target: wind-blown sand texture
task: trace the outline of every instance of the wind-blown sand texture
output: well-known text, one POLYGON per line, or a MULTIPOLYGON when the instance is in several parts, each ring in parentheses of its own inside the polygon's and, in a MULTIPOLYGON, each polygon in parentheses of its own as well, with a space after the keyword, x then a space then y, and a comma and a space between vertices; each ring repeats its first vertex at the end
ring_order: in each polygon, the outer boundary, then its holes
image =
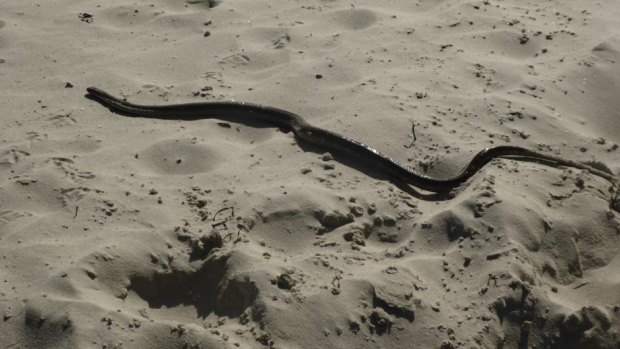
POLYGON ((620 7, 617 1, 455 1, 269 1, 235 0, 71 1, 0 1, 0 347, 5 348, 552 348, 620 348, 620 208, 611 204, 610 183, 583 171, 510 160, 495 160, 447 200, 409 195, 376 170, 297 142, 291 134, 263 124, 236 124, 215 119, 189 121, 121 117, 85 97, 85 87, 96 86, 137 103, 158 104, 234 99, 274 106, 298 113, 311 123, 357 139, 428 175, 446 177, 457 172, 481 148, 504 144, 518 145, 590 163, 618 175, 620 171, 620 7))

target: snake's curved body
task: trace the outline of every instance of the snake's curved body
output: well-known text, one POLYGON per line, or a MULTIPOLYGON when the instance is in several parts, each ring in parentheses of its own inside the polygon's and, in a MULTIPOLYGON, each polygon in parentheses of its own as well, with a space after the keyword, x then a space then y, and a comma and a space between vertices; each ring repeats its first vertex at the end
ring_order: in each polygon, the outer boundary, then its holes
POLYGON ((468 165, 457 175, 451 178, 433 178, 414 171, 369 146, 334 132, 316 127, 311 125, 298 115, 284 110, 262 105, 239 102, 209 102, 151 106, 134 104, 117 98, 95 87, 89 87, 87 96, 114 111, 125 115, 164 119, 181 119, 188 120, 214 117, 243 123, 252 120, 257 120, 290 130, 301 139, 337 152, 343 152, 354 156, 372 166, 401 181, 418 188, 437 193, 451 190, 460 186, 494 158, 507 157, 526 159, 585 170, 614 184, 615 179, 613 175, 583 163, 565 159, 515 146, 498 146, 484 149, 475 155, 468 165))

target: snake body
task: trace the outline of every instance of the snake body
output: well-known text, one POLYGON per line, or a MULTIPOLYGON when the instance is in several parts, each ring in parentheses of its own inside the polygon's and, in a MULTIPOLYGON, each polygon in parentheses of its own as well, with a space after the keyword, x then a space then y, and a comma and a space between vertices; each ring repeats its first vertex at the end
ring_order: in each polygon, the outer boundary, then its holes
POLYGON ((382 171, 400 181, 424 190, 437 193, 449 191, 462 185, 488 163, 495 158, 516 158, 585 170, 614 184, 615 178, 612 174, 602 171, 587 164, 570 160, 520 147, 503 145, 484 149, 475 155, 466 167, 456 176, 449 178, 433 178, 414 171, 371 147, 340 134, 311 125, 300 116, 288 111, 268 106, 241 102, 210 102, 164 105, 138 105, 117 98, 98 88, 89 87, 87 97, 98 102, 113 111, 124 115, 163 119, 176 119, 191 120, 213 117, 243 123, 252 120, 257 120, 292 131, 296 137, 313 144, 338 152, 353 156, 382 171))

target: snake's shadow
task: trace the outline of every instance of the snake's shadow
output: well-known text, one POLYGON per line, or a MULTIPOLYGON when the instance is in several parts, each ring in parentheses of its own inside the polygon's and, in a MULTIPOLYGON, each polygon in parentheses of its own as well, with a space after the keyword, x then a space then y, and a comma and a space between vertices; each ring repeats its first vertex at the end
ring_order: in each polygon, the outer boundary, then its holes
MULTIPOLYGON (((377 169, 371 164, 360 159, 349 155, 345 153, 323 148, 299 138, 295 137, 298 145, 303 151, 315 153, 321 155, 329 152, 337 162, 354 169, 373 179, 380 181, 388 181, 403 191, 415 198, 427 201, 444 201, 454 198, 454 191, 449 191, 437 193, 421 191, 405 182, 394 177, 386 174, 377 169)), ((284 132, 291 132, 287 130, 281 130, 284 132)))
MULTIPOLYGON (((403 191, 415 198, 427 201, 444 201, 454 198, 455 194, 454 191, 449 191, 437 193, 427 192, 421 191, 414 187, 392 176, 386 174, 373 167, 373 164, 364 161, 356 157, 353 157, 335 149, 328 149, 311 143, 295 136, 295 140, 301 149, 306 152, 310 152, 321 155, 329 152, 337 162, 349 167, 355 169, 376 180, 383 181, 389 181, 403 191)), ((292 130, 284 127, 279 127, 269 123, 254 119, 243 118, 243 116, 203 116, 199 117, 191 116, 160 117, 154 116, 137 116, 112 107, 104 106, 114 113, 125 117, 166 120, 170 120, 191 121, 213 119, 243 125, 254 128, 267 128, 278 129, 284 133, 292 133, 292 130)), ((87 93, 83 96, 100 104, 97 99, 87 93)))

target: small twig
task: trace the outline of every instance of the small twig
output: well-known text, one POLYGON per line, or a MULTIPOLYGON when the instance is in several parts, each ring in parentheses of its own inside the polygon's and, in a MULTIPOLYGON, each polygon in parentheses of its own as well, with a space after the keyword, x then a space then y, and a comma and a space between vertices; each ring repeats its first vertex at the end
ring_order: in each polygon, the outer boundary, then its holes
POLYGON ((224 211, 229 210, 231 210, 231 215, 223 219, 222 221, 212 224, 212 227, 216 227, 222 225, 226 228, 226 222, 231 219, 230 218, 234 217, 234 207, 226 207, 217 211, 214 215, 212 219, 213 222, 215 222, 217 215, 224 211))
POLYGON ((223 225, 225 229, 227 229, 226 222, 226 220, 216 223, 212 224, 212 228, 215 228, 223 225))
POLYGON ((412 147, 417 139, 415 132, 415 126, 416 126, 414 122, 412 122, 412 129, 411 127, 413 139, 411 143, 408 145, 403 146, 408 149, 412 147))
POLYGON ((237 237, 233 243, 234 244, 236 244, 242 240, 241 237, 241 229, 239 229, 237 233, 237 237))
POLYGON ((218 214, 226 210, 230 209, 232 211, 231 213, 231 217, 234 217, 234 207, 226 207, 217 211, 214 215, 212 219, 214 222, 218 214))
POLYGON ((77 217, 79 206, 76 206, 75 208, 75 212, 73 218, 75 219, 77 217))
POLYGON ((582 282, 582 283, 574 287, 574 289, 577 289, 582 287, 588 284, 588 282, 582 282))

